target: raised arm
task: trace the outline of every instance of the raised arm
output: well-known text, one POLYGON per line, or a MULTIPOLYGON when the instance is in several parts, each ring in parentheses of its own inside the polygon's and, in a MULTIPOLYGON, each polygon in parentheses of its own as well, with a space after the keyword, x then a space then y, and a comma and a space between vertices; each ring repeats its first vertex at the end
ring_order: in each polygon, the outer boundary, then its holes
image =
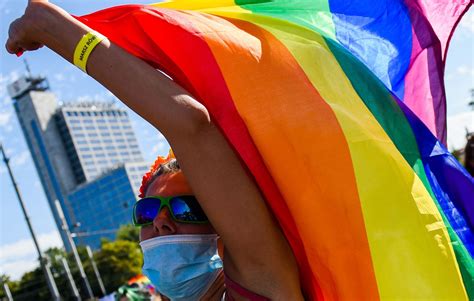
MULTIPOLYGON (((96 47, 89 59, 87 69, 89 74, 113 93, 128 106, 161 131, 169 141, 192 188, 213 225, 224 241, 226 253, 224 259, 226 273, 237 282, 259 294, 267 296, 275 300, 295 300, 302 299, 295 260, 287 242, 272 217, 258 189, 253 181, 242 167, 237 157, 220 132, 212 122, 206 109, 182 88, 147 64, 108 41, 104 41, 96 47)), ((6 47, 10 53, 16 53, 21 50, 35 50, 43 44, 72 63, 74 48, 82 36, 91 30, 58 7, 43 1, 30 1, 24 16, 12 23, 6 47)))

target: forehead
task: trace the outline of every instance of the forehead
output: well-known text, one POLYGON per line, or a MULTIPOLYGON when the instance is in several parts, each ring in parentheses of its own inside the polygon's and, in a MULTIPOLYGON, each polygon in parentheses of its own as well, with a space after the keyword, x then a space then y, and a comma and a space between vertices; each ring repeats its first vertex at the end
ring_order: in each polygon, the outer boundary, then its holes
POLYGON ((187 195, 192 195, 193 193, 182 171, 168 174, 163 174, 157 177, 149 186, 146 192, 146 196, 164 196, 187 195))

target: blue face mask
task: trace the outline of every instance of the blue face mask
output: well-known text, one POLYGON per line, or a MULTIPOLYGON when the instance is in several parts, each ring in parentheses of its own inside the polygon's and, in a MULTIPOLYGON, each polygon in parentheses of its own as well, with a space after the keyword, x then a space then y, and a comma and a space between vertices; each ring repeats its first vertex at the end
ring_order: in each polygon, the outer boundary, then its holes
POLYGON ((170 235, 157 237, 140 242, 144 257, 143 274, 149 278, 159 292, 174 301, 189 300, 198 300, 205 294, 217 277, 222 267, 222 261, 217 252, 217 242, 218 236, 214 234, 206 235, 170 235))

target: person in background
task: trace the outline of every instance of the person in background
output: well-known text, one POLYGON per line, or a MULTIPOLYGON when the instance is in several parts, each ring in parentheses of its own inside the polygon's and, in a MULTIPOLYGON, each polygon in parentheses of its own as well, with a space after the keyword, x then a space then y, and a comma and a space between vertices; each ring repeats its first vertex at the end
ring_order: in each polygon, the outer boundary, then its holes
POLYGON ((467 141, 464 151, 465 155, 464 165, 469 174, 474 177, 474 133, 471 133, 466 135, 467 141))

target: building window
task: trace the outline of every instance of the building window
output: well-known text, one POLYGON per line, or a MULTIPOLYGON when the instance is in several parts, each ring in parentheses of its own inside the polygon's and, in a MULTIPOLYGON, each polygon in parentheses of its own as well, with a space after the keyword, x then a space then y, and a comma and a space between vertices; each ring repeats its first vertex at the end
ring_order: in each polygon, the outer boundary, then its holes
POLYGON ((83 128, 80 126, 73 126, 70 128, 74 131, 81 131, 83 128))
POLYGON ((83 123, 92 124, 93 122, 93 120, 91 119, 85 119, 84 118, 83 123))

